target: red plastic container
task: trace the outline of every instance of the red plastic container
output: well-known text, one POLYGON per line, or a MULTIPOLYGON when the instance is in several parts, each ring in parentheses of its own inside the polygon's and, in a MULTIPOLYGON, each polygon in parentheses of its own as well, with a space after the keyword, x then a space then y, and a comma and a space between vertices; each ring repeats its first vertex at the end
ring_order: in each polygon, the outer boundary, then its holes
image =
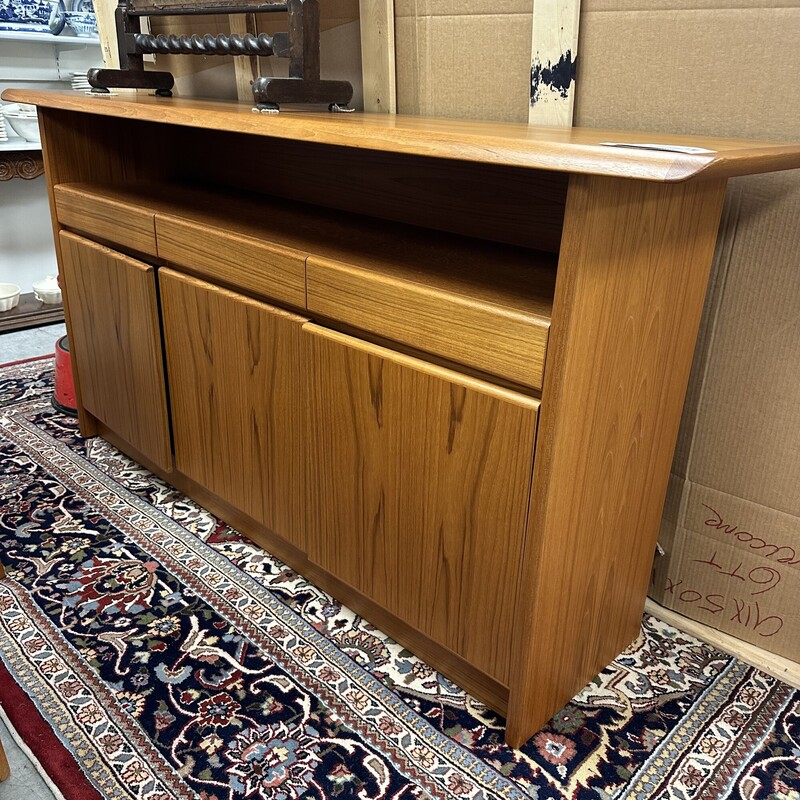
POLYGON ((53 399, 53 404, 58 410, 71 415, 77 415, 76 406, 77 408, 71 365, 68 337, 64 336, 57 340, 55 350, 55 389, 53 399))

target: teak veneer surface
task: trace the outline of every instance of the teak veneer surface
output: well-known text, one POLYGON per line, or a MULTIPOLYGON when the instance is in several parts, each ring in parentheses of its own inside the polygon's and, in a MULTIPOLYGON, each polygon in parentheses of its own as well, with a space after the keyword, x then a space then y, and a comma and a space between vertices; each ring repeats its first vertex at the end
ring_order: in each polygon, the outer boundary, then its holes
POLYGON ((82 378, 82 404, 89 412, 115 430, 166 471, 171 470, 172 460, 159 327, 154 268, 95 243, 63 231, 59 235, 62 256, 61 269, 65 280, 82 301, 73 308, 73 324, 69 332, 73 359, 80 363, 82 378))
MULTIPOLYGON (((463 286, 438 286, 433 282, 409 280, 406 272, 388 263, 379 270, 357 265, 310 257, 307 261, 307 307, 310 311, 426 352, 446 355, 450 360, 537 390, 541 390, 550 323, 549 318, 539 317, 509 307, 493 307, 486 297, 492 288, 491 283, 483 290, 465 291, 463 286)), ((526 296, 525 280, 536 280, 529 269, 518 275, 514 284, 519 295, 526 296)), ((547 289, 552 273, 536 285, 538 290, 547 289)), ((483 285, 495 269, 493 264, 483 277, 483 285)))
POLYGON ((91 214, 82 216, 70 212, 76 208, 99 208, 107 218, 106 202, 111 210, 136 210, 136 218, 154 216, 159 259, 231 286, 314 313, 525 386, 541 390, 555 282, 555 256, 538 251, 482 241, 259 197, 231 196, 212 191, 165 183, 140 183, 122 188, 90 184, 62 184, 53 189, 60 222, 87 234, 98 228, 91 214))
POLYGON ((509 682, 512 632, 515 620, 516 593, 530 484, 539 401, 308 323, 304 328, 304 368, 308 378, 308 438, 318 445, 308 463, 308 547, 311 560, 502 683, 509 682))
POLYGON ((132 203, 81 192, 60 193, 56 186, 55 195, 59 221, 66 227, 79 230, 94 238, 113 242, 118 246, 125 247, 150 256, 156 256, 155 220, 153 213, 146 208, 132 203))
POLYGON ((299 375, 301 328, 306 319, 168 269, 160 269, 158 279, 161 296, 164 337, 172 412, 176 469, 301 548, 304 544, 301 498, 303 494, 303 414, 299 375))
POLYGON ((8 89, 1 94, 5 101, 30 103, 42 107, 115 117, 347 147, 565 172, 624 177, 667 182, 681 181, 700 175, 719 178, 800 167, 800 145, 680 135, 571 128, 546 128, 517 123, 479 122, 398 115, 356 113, 343 115, 286 110, 270 115, 253 113, 251 104, 149 96, 79 95, 73 92, 8 89), (610 141, 632 144, 658 144, 700 147, 714 152, 693 154, 640 149, 636 147, 608 147, 601 143, 610 141))

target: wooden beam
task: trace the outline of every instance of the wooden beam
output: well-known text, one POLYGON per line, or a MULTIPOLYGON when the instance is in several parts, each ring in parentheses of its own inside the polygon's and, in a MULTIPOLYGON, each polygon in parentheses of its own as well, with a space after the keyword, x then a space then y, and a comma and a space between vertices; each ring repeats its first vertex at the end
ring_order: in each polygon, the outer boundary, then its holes
POLYGON ((575 77, 580 9, 580 0, 534 0, 533 11, 531 69, 531 89, 529 123, 538 125, 571 127, 575 92, 575 77))
POLYGON ((395 55, 394 0, 360 0, 360 19, 364 105, 366 111, 396 114, 396 80, 395 55))
POLYGON ((94 0, 94 7, 97 20, 98 32, 105 68, 117 69, 120 67, 115 17, 115 10, 117 6, 117 0, 94 0))
MULTIPOLYGON (((240 101, 253 102, 252 82, 261 75, 258 56, 252 56, 246 57, 242 56, 233 58, 235 73, 237 97, 240 101)), ((233 14, 228 17, 231 34, 243 35, 249 33, 258 36, 255 14, 233 14)))
POLYGON ((655 617, 721 650, 734 656, 740 660, 765 672, 800 690, 800 663, 763 649, 664 607, 648 597, 645 602, 645 611, 655 617))

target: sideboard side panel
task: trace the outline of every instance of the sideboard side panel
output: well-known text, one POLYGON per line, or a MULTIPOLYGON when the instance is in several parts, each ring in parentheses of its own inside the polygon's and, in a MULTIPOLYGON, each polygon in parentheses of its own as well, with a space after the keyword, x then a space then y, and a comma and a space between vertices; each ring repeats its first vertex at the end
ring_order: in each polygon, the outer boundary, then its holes
MULTIPOLYGON (((164 150, 151 145, 157 136, 156 125, 139 126, 147 135, 138 139, 132 136, 129 123, 123 119, 108 118, 47 108, 39 108, 39 124, 56 254, 62 279, 62 289, 67 333, 74 339, 74 323, 82 300, 76 288, 72 289, 63 277, 61 241, 58 234, 62 227, 58 221, 53 188, 60 183, 89 182, 123 184, 128 181, 164 174, 168 159, 164 150)), ((72 366, 79 424, 82 435, 89 438, 97 433, 97 421, 85 408, 82 401, 80 371, 76 359, 72 359, 72 366)))
POLYGON ((510 690, 507 742, 519 746, 635 638, 640 624, 676 436, 715 245, 726 181, 699 181, 669 185, 605 177, 572 176, 569 189, 543 395, 532 495, 523 567, 513 676, 510 690))

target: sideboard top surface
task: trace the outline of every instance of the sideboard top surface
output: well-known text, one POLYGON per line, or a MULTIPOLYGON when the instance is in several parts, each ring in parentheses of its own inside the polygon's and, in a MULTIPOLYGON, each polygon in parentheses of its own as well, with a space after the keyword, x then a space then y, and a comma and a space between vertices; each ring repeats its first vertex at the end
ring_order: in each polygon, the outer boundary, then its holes
POLYGON ((329 114, 286 109, 277 114, 254 114, 251 104, 179 98, 160 98, 149 95, 86 95, 68 91, 8 89, 1 94, 4 100, 75 112, 346 147, 534 169, 620 177, 673 183, 694 178, 724 178, 763 172, 800 168, 800 144, 750 141, 683 135, 571 128, 547 128, 518 123, 483 122, 373 113, 329 114), (670 147, 701 148, 706 152, 681 152, 645 148, 652 144, 670 147), (629 146, 608 146, 607 141, 629 146))

